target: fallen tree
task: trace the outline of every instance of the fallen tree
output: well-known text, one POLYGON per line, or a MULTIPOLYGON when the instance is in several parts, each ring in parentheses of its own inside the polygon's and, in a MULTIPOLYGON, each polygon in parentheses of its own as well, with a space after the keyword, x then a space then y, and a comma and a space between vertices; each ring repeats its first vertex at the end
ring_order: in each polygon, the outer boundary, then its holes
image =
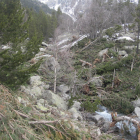
POLYGON ((133 118, 126 116, 119 116, 118 118, 116 111, 114 114, 113 112, 111 113, 112 119, 112 124, 111 122, 110 127, 112 127, 118 122, 126 120, 133 123, 137 128, 139 133, 138 136, 138 140, 140 140, 140 122, 133 118))

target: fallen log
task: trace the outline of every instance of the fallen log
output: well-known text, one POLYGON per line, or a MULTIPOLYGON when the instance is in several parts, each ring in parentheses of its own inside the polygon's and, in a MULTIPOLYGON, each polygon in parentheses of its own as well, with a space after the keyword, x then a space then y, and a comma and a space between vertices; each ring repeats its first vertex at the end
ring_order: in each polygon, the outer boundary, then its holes
POLYGON ((118 117, 116 111, 114 114, 113 112, 111 113, 112 119, 112 124, 111 122, 110 127, 112 127, 118 122, 126 120, 133 123, 133 125, 134 123, 137 128, 139 132, 138 136, 138 140, 140 140, 140 122, 136 120, 133 118, 126 116, 122 116, 118 117))
POLYGON ((83 60, 79 60, 81 63, 82 61, 82 66, 86 65, 90 65, 88 66, 92 67, 92 64, 83 60))

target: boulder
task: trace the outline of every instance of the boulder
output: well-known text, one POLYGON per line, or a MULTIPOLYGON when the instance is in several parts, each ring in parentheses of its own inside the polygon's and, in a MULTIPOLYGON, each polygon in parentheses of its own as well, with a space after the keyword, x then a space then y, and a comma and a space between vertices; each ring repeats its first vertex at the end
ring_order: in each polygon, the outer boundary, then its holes
POLYGON ((44 42, 43 41, 41 45, 47 47, 49 45, 47 44, 44 42))
POLYGON ((132 50, 136 48, 136 46, 132 45, 134 46, 124 46, 125 49, 129 49, 132 50))
POLYGON ((131 103, 134 105, 132 106, 136 107, 140 107, 140 98, 139 98, 131 103))
POLYGON ((98 56, 101 57, 105 54, 109 53, 108 52, 108 48, 107 48, 103 50, 98 53, 98 56))
POLYGON ((46 48, 40 48, 38 49, 42 52, 45 52, 46 50, 46 48))
POLYGON ((67 110, 67 103, 59 96, 55 94, 51 91, 50 90, 46 90, 43 94, 43 98, 47 100, 50 105, 52 105, 56 106, 60 109, 67 110))
POLYGON ((123 50, 124 51, 118 51, 118 53, 120 56, 127 57, 128 56, 127 52, 123 50))
POLYGON ((18 97, 18 99, 19 103, 23 104, 25 106, 29 105, 29 101, 22 99, 24 98, 18 97))
POLYGON ((98 125, 99 125, 105 122, 105 119, 100 115, 93 115, 95 116, 91 116, 90 119, 98 125))
POLYGON ((140 108, 138 107, 136 107, 134 111, 138 118, 140 119, 140 108))
MULTIPOLYGON (((110 126, 111 122, 105 121, 107 122, 103 122, 105 123, 103 124, 101 129, 104 133, 110 130, 110 126)), ((111 127, 111 129, 112 129, 112 128, 111 127)))
POLYGON ((43 106, 42 104, 38 103, 37 102, 36 108, 39 110, 43 112, 46 112, 50 110, 48 108, 43 106))
POLYGON ((79 111, 81 107, 81 103, 77 101, 74 101, 74 105, 73 103, 72 108, 74 108, 78 111, 79 111))
POLYGON ((30 94, 36 97, 37 97, 37 98, 42 96, 42 91, 40 87, 35 87, 35 86, 30 89, 30 94))
POLYGON ((99 137, 101 134, 101 130, 99 128, 95 127, 92 129, 90 129, 90 135, 95 137, 99 137))
POLYGON ((89 83, 91 83, 95 84, 96 87, 102 87, 103 83, 101 75, 100 77, 94 77, 89 80, 89 83))
POLYGON ((63 84, 57 87, 57 89, 58 89, 60 93, 59 93, 62 98, 66 101, 67 101, 71 98, 70 95, 66 94, 70 89, 67 85, 63 84))
POLYGON ((61 93, 67 93, 70 89, 67 85, 63 84, 59 86, 58 89, 61 93))
POLYGON ((40 76, 33 76, 31 77, 30 78, 30 85, 33 86, 40 86, 42 83, 40 76))
POLYGON ((79 120, 81 120, 79 121, 83 120, 81 113, 78 111, 77 110, 77 109, 73 107, 74 108, 72 108, 68 110, 71 114, 72 112, 72 119, 79 120))
POLYGON ((21 91, 26 93, 29 94, 36 99, 41 98, 43 93, 45 92, 45 90, 49 88, 49 85, 45 85, 45 83, 41 81, 41 77, 39 76, 34 76, 30 77, 30 85, 26 86, 28 87, 22 86, 21 87, 21 91))

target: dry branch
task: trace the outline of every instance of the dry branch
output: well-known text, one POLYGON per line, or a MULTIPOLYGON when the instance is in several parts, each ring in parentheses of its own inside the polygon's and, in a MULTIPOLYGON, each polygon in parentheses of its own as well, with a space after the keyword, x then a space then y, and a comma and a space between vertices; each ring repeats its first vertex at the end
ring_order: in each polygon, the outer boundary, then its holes
POLYGON ((138 139, 139 140, 140 140, 140 122, 130 117, 124 116, 122 116, 118 117, 116 111, 115 113, 111 113, 112 119, 112 124, 111 122, 110 127, 112 127, 118 122, 126 120, 130 122, 131 122, 137 126, 139 132, 138 139))
POLYGON ((131 122, 136 125, 140 125, 140 122, 130 117, 126 116, 122 116, 118 117, 118 116, 112 113, 111 115, 112 117, 113 122, 117 123, 118 122, 126 120, 131 122))
POLYGON ((97 42, 101 37, 105 31, 104 29, 100 34, 99 37, 98 37, 93 41, 91 42, 86 46, 80 50, 76 52, 81 52, 87 48, 91 45, 97 42))
POLYGON ((94 43, 95 43, 101 38, 99 37, 92 42, 83 48, 79 51, 76 52, 81 52, 87 48, 94 43))
POLYGON ((59 122, 57 121, 46 121, 42 120, 40 121, 29 121, 29 124, 45 124, 54 123, 52 124, 59 122))
POLYGON ((90 63, 80 59, 79 61, 83 63, 82 66, 87 65, 89 65, 91 68, 92 64, 90 63))
POLYGON ((14 112, 22 117, 27 118, 29 118, 29 116, 20 112, 19 112, 16 110, 14 110, 14 112))

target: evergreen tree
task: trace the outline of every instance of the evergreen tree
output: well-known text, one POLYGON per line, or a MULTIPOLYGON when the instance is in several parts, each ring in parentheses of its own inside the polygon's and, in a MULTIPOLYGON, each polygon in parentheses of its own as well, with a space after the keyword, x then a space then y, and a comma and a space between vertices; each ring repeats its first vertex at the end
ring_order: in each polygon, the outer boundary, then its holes
POLYGON ((53 10, 52 14, 50 24, 51 22, 51 26, 50 30, 51 28, 50 33, 51 37, 55 36, 54 35, 54 32, 57 26, 57 21, 56 14, 53 10))
POLYGON ((0 5, 2 4, 5 7, 1 9, 1 11, 5 18, 4 17, 5 22, 3 26, 4 27, 1 27, 2 36, 1 39, 3 43, 8 43, 10 41, 13 43, 18 43, 22 41, 26 38, 27 38, 28 34, 27 33, 27 23, 29 22, 24 22, 23 24, 23 19, 25 15, 25 13, 24 9, 21 8, 21 5, 19 0, 3 0, 0 5))
POLYGON ((23 43, 28 36, 28 19, 25 23, 24 20, 25 14, 25 10, 22 8, 19 0, 3 0, 0 4, 0 5, 5 6, 1 9, 2 13, 0 14, 0 18, 1 20, 4 16, 5 21, 2 21, 4 22, 0 24, 1 33, 1 37, 2 43, 6 43, 11 42, 13 43, 12 47, 8 50, 7 50, 0 52, 0 82, 4 84, 5 84, 11 88, 16 88, 20 85, 24 83, 29 77, 31 73, 36 72, 39 66, 41 61, 38 61, 35 65, 31 65, 26 62, 28 61, 35 56, 35 55, 39 50, 39 45, 41 42, 41 37, 39 40, 36 34, 33 35, 28 42, 26 39, 26 45, 24 49, 21 48, 21 43, 23 43), (5 22, 6 24, 3 23, 5 22))

